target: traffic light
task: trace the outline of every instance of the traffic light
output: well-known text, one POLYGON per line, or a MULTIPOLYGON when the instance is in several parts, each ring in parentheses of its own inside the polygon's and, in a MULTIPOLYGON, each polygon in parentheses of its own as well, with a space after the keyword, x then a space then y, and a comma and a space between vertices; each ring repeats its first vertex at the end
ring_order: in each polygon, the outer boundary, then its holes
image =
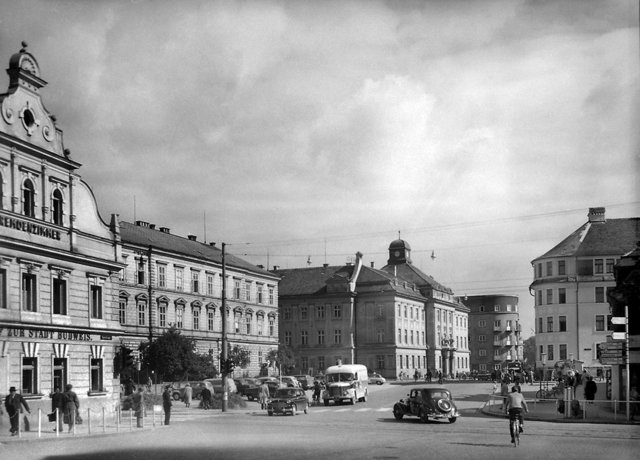
POLYGON ((133 366, 134 362, 134 357, 131 349, 124 347, 122 349, 123 364, 123 368, 125 368, 133 366))
POLYGON ((228 375, 233 373, 235 366, 235 365, 232 359, 228 359, 224 360, 224 358, 221 362, 222 373, 225 375, 228 375))

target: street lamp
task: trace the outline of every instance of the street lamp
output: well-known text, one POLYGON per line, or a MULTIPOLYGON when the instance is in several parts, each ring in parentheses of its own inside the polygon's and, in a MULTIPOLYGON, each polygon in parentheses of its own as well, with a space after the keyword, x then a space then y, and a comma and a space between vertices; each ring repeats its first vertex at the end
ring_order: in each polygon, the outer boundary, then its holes
POLYGON ((542 366, 542 375, 540 381, 540 390, 542 390, 542 383, 544 379, 545 381, 545 388, 546 386, 546 364, 547 360, 546 353, 542 352, 540 354, 542 366))

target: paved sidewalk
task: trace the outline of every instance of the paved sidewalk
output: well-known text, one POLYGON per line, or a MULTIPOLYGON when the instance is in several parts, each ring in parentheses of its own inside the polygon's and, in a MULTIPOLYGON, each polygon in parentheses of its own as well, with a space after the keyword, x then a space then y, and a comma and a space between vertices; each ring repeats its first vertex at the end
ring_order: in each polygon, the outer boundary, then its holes
MULTIPOLYGON (((625 401, 595 400, 591 402, 579 399, 581 412, 578 416, 566 415, 558 411, 560 401, 556 399, 536 400, 535 395, 537 390, 528 391, 524 389, 523 394, 527 402, 529 412, 524 419, 568 423, 592 423, 615 424, 640 424, 640 417, 636 417, 634 421, 627 421, 626 414, 626 405, 625 401)), ((482 413, 489 416, 504 417, 505 415, 502 409, 502 396, 493 394, 488 396, 488 400, 482 408, 482 413)))
MULTIPOLYGON (((143 420, 143 428, 137 428, 136 419, 132 411, 123 411, 118 422, 114 412, 102 414, 92 411, 90 423, 88 422, 86 413, 80 413, 84 418, 83 424, 75 426, 75 431, 71 433, 67 431, 69 426, 64 424, 64 432, 58 433, 54 431, 56 424, 47 420, 47 414, 34 412, 28 416, 30 424, 30 431, 24 431, 24 424, 21 420, 20 427, 22 431, 16 436, 11 436, 9 430, 10 426, 6 414, 3 414, 0 423, 0 444, 8 442, 34 441, 40 439, 63 439, 71 437, 82 437, 98 435, 104 435, 123 434, 163 428, 164 415, 162 411, 158 412, 148 411, 143 420)), ((222 414, 220 409, 203 410, 196 407, 187 408, 181 402, 173 405, 171 415, 171 424, 193 419, 211 417, 222 414)))

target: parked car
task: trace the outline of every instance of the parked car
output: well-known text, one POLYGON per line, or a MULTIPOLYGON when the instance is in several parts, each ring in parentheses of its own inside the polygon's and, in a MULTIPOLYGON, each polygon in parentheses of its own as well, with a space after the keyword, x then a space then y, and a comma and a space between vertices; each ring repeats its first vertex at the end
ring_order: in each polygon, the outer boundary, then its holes
POLYGON ((259 386, 257 379, 242 377, 244 378, 240 378, 234 379, 234 383, 235 383, 239 394, 246 397, 246 390, 254 388, 259 386))
POLYGON ((369 377, 369 383, 372 384, 382 385, 382 384, 386 383, 386 379, 384 377, 377 373, 372 373, 369 377))
MULTIPOLYGON (((222 378, 213 378, 204 380, 207 382, 210 382, 215 391, 216 392, 212 394, 223 394, 223 389, 222 378)), ((227 380, 227 384, 228 390, 230 394, 239 392, 233 379, 229 377, 227 380)))
POLYGON ((308 411, 309 402, 305 393, 301 388, 279 388, 269 401, 267 408, 268 415, 271 416, 275 413, 284 414, 289 413, 292 415, 296 415, 298 411, 302 411, 306 414, 308 411))
POLYGON ((295 375, 296 378, 300 383, 303 389, 306 390, 313 388, 314 380, 314 378, 309 375, 295 375))
POLYGON ((282 376, 279 378, 283 385, 287 387, 294 388, 302 388, 301 384, 300 383, 295 376, 282 376))
POLYGON ((491 381, 492 379, 491 374, 488 372, 478 372, 475 376, 475 380, 482 381, 491 381))
POLYGON ((459 415, 459 413, 449 390, 445 388, 428 388, 413 388, 409 394, 407 399, 402 399, 393 406, 393 413, 396 420, 400 420, 406 415, 419 417, 424 423, 431 419, 448 419, 449 423, 454 423, 459 415))
POLYGON ((203 388, 207 386, 214 395, 214 389, 211 383, 204 381, 189 381, 191 382, 174 382, 172 385, 172 398, 177 401, 181 401, 184 400, 184 393, 187 383, 189 383, 192 388, 192 399, 199 399, 203 388))

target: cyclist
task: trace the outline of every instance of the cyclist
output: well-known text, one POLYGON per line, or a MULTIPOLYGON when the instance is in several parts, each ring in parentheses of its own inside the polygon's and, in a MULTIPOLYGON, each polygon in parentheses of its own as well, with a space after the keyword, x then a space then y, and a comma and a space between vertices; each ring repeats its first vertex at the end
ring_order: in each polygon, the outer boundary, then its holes
MULTIPOLYGON (((524 420, 522 411, 528 413, 528 407, 522 394, 518 392, 518 388, 514 385, 511 390, 511 392, 506 399, 506 408, 505 413, 508 413, 510 422, 517 417, 519 421, 519 430, 521 434, 523 431, 523 424, 524 420)), ((514 435, 511 431, 511 423, 509 423, 510 428, 511 442, 515 443, 514 435)))

